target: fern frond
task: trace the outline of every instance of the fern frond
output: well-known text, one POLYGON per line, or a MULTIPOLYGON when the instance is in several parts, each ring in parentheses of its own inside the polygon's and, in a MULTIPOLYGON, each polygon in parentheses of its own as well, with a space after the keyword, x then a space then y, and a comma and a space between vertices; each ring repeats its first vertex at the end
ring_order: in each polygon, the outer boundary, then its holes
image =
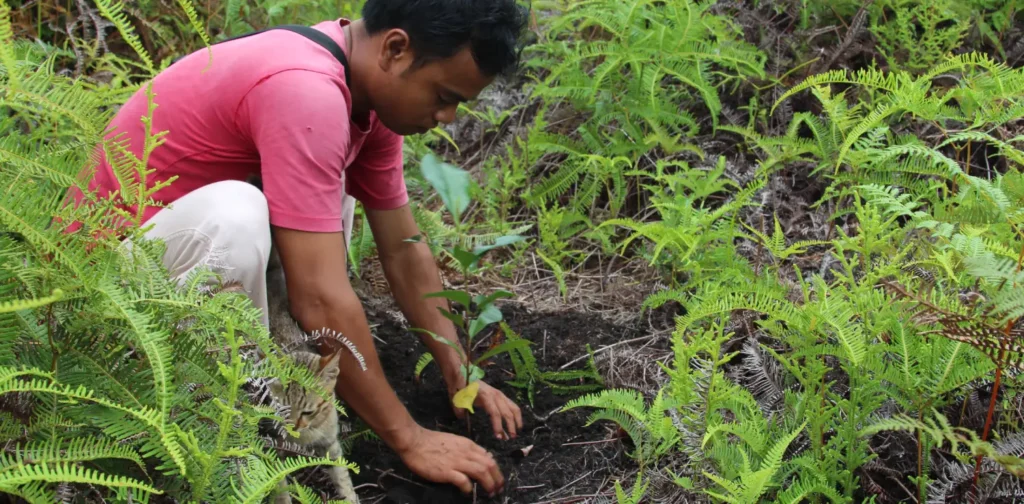
POLYGON ((333 459, 326 457, 320 458, 301 456, 280 460, 275 460, 268 463, 253 457, 249 457, 246 476, 241 487, 236 489, 233 498, 239 504, 258 504, 277 488, 278 484, 291 474, 303 469, 323 465, 345 467, 357 473, 359 469, 353 464, 341 458, 333 459))
POLYGON ((417 361, 414 368, 414 376, 417 381, 420 379, 420 376, 426 367, 430 363, 434 361, 433 353, 426 352, 420 356, 420 357, 417 361))
POLYGON ((159 437, 158 441, 163 447, 182 473, 186 472, 183 453, 173 434, 165 427, 165 420, 158 411, 145 407, 136 409, 123 406, 113 401, 95 396, 92 392, 82 385, 75 388, 50 383, 40 378, 36 378, 29 381, 13 380, 15 375, 34 375, 38 376, 47 374, 33 370, 14 370, 10 368, 0 367, 0 394, 16 392, 30 392, 51 394, 75 401, 87 401, 96 403, 105 407, 125 413, 154 429, 159 437))
MULTIPOLYGON (((136 53, 140 58, 144 64, 146 69, 152 73, 155 72, 154 66, 150 56, 143 46, 130 23, 123 12, 124 5, 118 0, 96 0, 97 7, 107 19, 112 22, 126 42, 136 53)), ((191 20, 194 15, 194 11, 192 11, 193 16, 189 16, 191 20)))
POLYGON ((826 84, 844 84, 855 85, 896 93, 909 82, 909 76, 901 72, 883 72, 876 69, 861 69, 852 73, 842 69, 838 69, 811 76, 782 94, 775 102, 770 110, 769 114, 774 114, 779 104, 794 95, 808 89, 819 87, 826 84))
POLYGON ((141 482, 124 476, 116 476, 102 473, 93 469, 65 461, 60 461, 45 465, 20 463, 0 473, 0 486, 7 487, 15 487, 35 482, 64 483, 79 483, 114 488, 118 487, 129 488, 153 494, 163 494, 163 491, 141 482))
POLYGON ((4 302, 0 302, 0 314, 9 313, 23 310, 32 309, 48 305, 56 302, 62 299, 64 294, 61 289, 55 289, 50 296, 40 298, 19 300, 9 300, 4 302))
POLYGON ((60 125, 65 121, 72 126, 52 129, 50 133, 53 137, 49 139, 54 142, 67 136, 72 136, 85 140, 99 140, 110 111, 105 109, 103 101, 103 93, 94 91, 87 86, 56 75, 52 68, 55 63, 52 56, 26 75, 18 90, 0 86, 0 102, 9 107, 27 114, 56 117, 55 124, 60 125))
POLYGON ((781 321, 794 320, 800 316, 798 310, 788 301, 775 294, 757 292, 753 293, 732 293, 712 298, 697 298, 696 304, 687 305, 686 315, 677 318, 675 328, 677 332, 684 333, 699 320, 715 315, 727 313, 740 309, 756 311, 769 315, 772 319, 781 321))
POLYGON ((36 480, 24 485, 8 485, 0 484, 0 492, 16 497, 22 498, 30 504, 52 504, 59 501, 55 491, 47 487, 47 482, 36 480))
POLYGON ((6 70, 6 76, 10 86, 16 92, 21 88, 21 80, 20 71, 17 67, 15 61, 15 56, 12 49, 14 46, 14 39, 13 28, 11 24, 11 11, 6 1, 0 2, 0 63, 6 70))
MULTIPOLYGON (((198 15, 191 0, 177 0, 179 5, 185 13, 195 33, 200 37, 204 44, 209 46, 211 42, 205 28, 198 19, 198 15)), ((212 53, 210 53, 210 58, 212 62, 212 53)))
POLYGON ((17 449, 12 456, 0 453, 0 474, 17 465, 27 463, 44 465, 60 462, 78 462, 102 459, 122 459, 129 462, 134 462, 140 469, 145 470, 146 466, 142 459, 132 448, 107 439, 88 437, 72 438, 69 443, 65 445, 58 440, 32 442, 17 449))

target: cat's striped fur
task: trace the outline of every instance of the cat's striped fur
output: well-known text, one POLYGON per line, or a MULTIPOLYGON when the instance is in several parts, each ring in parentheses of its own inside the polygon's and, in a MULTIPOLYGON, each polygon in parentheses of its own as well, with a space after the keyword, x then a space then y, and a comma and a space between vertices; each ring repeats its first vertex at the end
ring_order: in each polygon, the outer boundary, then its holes
MULTIPOLYGON (((338 458, 344 456, 339 441, 339 415, 331 402, 325 401, 320 395, 294 382, 283 388, 278 380, 272 380, 269 384, 271 395, 289 411, 288 422, 299 434, 298 438, 289 437, 283 440, 320 455, 338 458)), ((267 270, 267 281, 269 330, 276 343, 280 346, 300 365, 304 365, 320 378, 320 384, 333 395, 338 374, 340 353, 322 357, 308 345, 306 336, 289 312, 289 305, 283 269, 276 251, 272 250, 267 270)), ((328 468, 331 480, 337 493, 350 504, 359 504, 347 467, 332 466, 328 468)), ((290 495, 286 492, 279 492, 275 498, 275 504, 291 504, 290 495)))

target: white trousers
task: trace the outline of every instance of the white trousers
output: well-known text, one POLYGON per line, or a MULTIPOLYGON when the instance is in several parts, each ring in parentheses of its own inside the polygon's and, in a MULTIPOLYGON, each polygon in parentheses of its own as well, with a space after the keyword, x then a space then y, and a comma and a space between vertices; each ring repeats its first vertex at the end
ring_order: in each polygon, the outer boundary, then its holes
MULTIPOLYGON (((267 200, 261 191, 249 183, 231 180, 210 184, 188 193, 154 215, 146 224, 153 226, 144 236, 163 240, 167 247, 163 260, 173 279, 181 285, 195 268, 202 266, 208 267, 225 281, 238 281, 256 307, 261 310, 261 322, 268 327, 268 305, 266 285, 266 270, 272 247, 267 200)), ((350 241, 355 204, 354 199, 342 194, 343 221, 346 249, 350 241)))

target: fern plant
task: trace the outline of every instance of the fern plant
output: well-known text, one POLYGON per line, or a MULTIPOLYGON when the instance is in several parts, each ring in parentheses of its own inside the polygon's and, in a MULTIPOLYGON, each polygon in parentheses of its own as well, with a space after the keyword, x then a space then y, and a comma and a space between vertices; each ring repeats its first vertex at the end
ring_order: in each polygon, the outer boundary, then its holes
MULTIPOLYGON (((0 456, 0 493, 39 503, 89 496, 108 502, 149 502, 157 496, 180 502, 258 502, 274 491, 278 483, 296 470, 319 465, 349 465, 347 461, 316 457, 280 459, 272 443, 258 432, 260 420, 283 420, 280 411, 262 398, 267 378, 276 377, 320 390, 315 376, 284 359, 259 321, 258 312, 244 295, 210 292, 218 280, 209 270, 197 269, 179 285, 162 264, 163 243, 145 238, 138 215, 122 210, 124 202, 147 208, 153 189, 147 182, 147 155, 160 147, 162 131, 147 134, 141 156, 133 156, 123 141, 103 135, 113 109, 107 105, 125 92, 58 75, 54 57, 25 41, 11 40, 6 7, 0 19, 0 125, 7 135, 0 142, 0 364, 0 428, 11 451, 0 456), (92 168, 99 148, 113 160, 122 189, 107 199, 94 196, 78 175, 92 168), (69 205, 67 196, 72 189, 86 194, 82 205, 69 205)), ((113 16, 115 24, 129 36, 131 28, 120 15, 121 3, 101 2, 101 9, 113 16)), ((148 86, 149 110, 142 120, 149 124, 156 112, 148 86)))
POLYGON ((699 117, 708 114, 716 126, 721 108, 718 87, 734 81, 763 76, 765 55, 744 41, 726 16, 709 13, 713 2, 687 0, 672 2, 645 0, 614 2, 599 0, 575 0, 568 2, 547 2, 537 7, 555 9, 560 12, 546 21, 548 39, 532 47, 529 65, 541 74, 532 94, 550 104, 565 102, 584 115, 571 126, 575 130, 566 135, 564 126, 551 133, 549 124, 537 124, 531 132, 529 148, 548 157, 558 155, 557 168, 531 186, 524 198, 533 206, 558 200, 574 189, 567 206, 594 218, 599 197, 607 200, 606 214, 617 218, 627 195, 625 170, 638 167, 640 157, 655 151, 673 154, 686 151, 702 154, 699 148, 687 141, 700 131, 699 117))
MULTIPOLYGON (((671 298, 683 304, 686 314, 677 318, 673 341, 675 356, 669 368, 671 387, 661 390, 676 406, 663 412, 681 433, 674 446, 688 459, 687 474, 673 475, 681 486, 702 491, 723 502, 798 502, 805 498, 850 503, 862 488, 857 474, 875 458, 862 428, 893 410, 923 419, 933 409, 954 406, 964 388, 975 386, 994 368, 985 356, 954 340, 936 342, 929 332, 929 321, 914 316, 914 308, 896 301, 900 298, 877 287, 893 279, 909 282, 916 278, 910 267, 928 252, 915 240, 918 223, 933 217, 912 196, 876 186, 862 186, 853 195, 852 213, 860 225, 856 233, 844 234, 830 242, 840 268, 829 272, 830 281, 818 273, 805 280, 799 268, 794 271, 799 292, 794 293, 776 279, 780 271, 763 269, 753 282, 709 281, 694 286, 689 293, 680 289, 659 296, 662 302, 671 298), (724 329, 740 310, 760 314, 747 348, 756 348, 782 369, 769 385, 744 383, 752 373, 736 373, 731 380, 721 368, 732 366, 737 354, 723 354, 722 345, 736 337, 724 329)), ((632 439, 665 438, 653 419, 638 425, 636 418, 614 412, 635 410, 638 399, 604 392, 583 402, 623 426, 632 439)), ((936 447, 924 430, 918 433, 918 499, 926 499, 931 476, 929 460, 936 447)), ((946 296, 943 306, 959 303, 958 296, 946 296)), ((658 453, 663 459, 672 452, 658 453)))
POLYGON ((562 407, 561 412, 582 407, 597 408, 598 410, 589 416, 586 427, 600 420, 612 420, 629 436, 635 448, 629 455, 638 461, 642 470, 670 451, 679 440, 680 435, 670 417, 666 416, 666 412, 675 407, 673 400, 660 392, 648 407, 638 392, 619 389, 611 389, 598 393, 585 395, 571 400, 562 407))
POLYGON ((960 2, 945 0, 922 2, 915 0, 886 0, 872 7, 875 12, 870 27, 878 42, 878 48, 892 68, 910 71, 916 73, 926 70, 941 62, 960 46, 971 23, 971 16, 964 16, 956 7, 960 2))
MULTIPOLYGON (((777 101, 772 110, 782 101, 809 89, 821 103, 827 122, 813 119, 808 122, 818 147, 813 153, 821 162, 819 171, 831 164, 831 175, 839 180, 900 185, 903 180, 893 178, 898 174, 933 176, 959 181, 971 169, 924 144, 917 137, 893 134, 897 118, 936 124, 965 123, 960 133, 985 131, 1017 118, 1024 108, 1024 71, 1010 68, 979 53, 969 53, 950 58, 917 77, 903 71, 882 72, 871 68, 849 73, 839 70, 813 76, 788 90, 777 101), (936 83, 939 75, 959 73, 956 85, 940 86, 936 83), (834 94, 830 86, 837 84, 855 86, 834 94), (850 168, 849 174, 840 177, 840 168, 850 168)), ((796 140, 791 133, 789 143, 796 140)))
POLYGON ((658 172, 650 177, 655 182, 647 187, 652 193, 652 207, 657 210, 660 219, 642 222, 632 218, 607 219, 598 228, 617 226, 633 232, 618 244, 624 252, 634 241, 644 239, 649 248, 644 253, 652 265, 657 265, 667 270, 669 280, 675 288, 680 274, 687 274, 689 283, 713 276, 719 281, 731 280, 744 283, 747 270, 737 259, 733 240, 738 234, 736 222, 742 208, 751 205, 752 194, 764 186, 765 180, 758 177, 742 188, 724 176, 725 160, 721 157, 714 169, 707 171, 691 168, 684 163, 660 163, 658 172), (711 197, 722 193, 732 187, 740 189, 723 204, 714 204, 711 197), (673 167, 679 170, 668 170, 673 167))

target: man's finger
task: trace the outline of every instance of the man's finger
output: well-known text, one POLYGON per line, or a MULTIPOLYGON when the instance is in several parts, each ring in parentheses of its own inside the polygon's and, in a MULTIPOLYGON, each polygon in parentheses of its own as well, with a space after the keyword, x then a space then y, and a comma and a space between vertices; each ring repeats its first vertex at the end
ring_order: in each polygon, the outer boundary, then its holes
POLYGON ((516 438, 516 430, 514 422, 514 418, 507 398, 503 397, 495 401, 495 408, 500 414, 500 419, 504 422, 507 435, 504 439, 516 438))
POLYGON ((472 491, 472 483, 467 475, 461 472, 452 469, 447 476, 449 482, 460 489, 465 494, 470 494, 472 491))
POLYGON ((490 418, 494 435, 498 438, 502 440, 506 439, 502 424, 504 413, 501 409, 500 402, 492 399, 485 399, 484 406, 490 418))
POLYGON ((501 491, 504 486, 504 477, 492 455, 488 452, 485 452, 484 456, 477 460, 490 477, 494 481, 495 485, 491 493, 495 494, 501 491))
POLYGON ((516 423, 516 417, 514 411, 516 407, 511 401, 506 399, 503 403, 504 409, 504 418, 507 425, 507 429, 510 435, 513 439, 517 437, 518 429, 516 423))
POLYGON ((518 405, 513 402, 512 401, 511 405, 516 421, 517 429, 523 429, 523 423, 521 409, 518 405))
MULTIPOLYGON (((485 491, 489 494, 493 494, 498 489, 498 484, 494 477, 494 473, 491 470, 487 461, 490 457, 481 457, 477 454, 464 459, 461 465, 462 472, 479 482, 485 491)), ((493 463, 493 459, 489 462, 493 463)))
POLYGON ((489 465, 492 475, 495 479, 497 486, 495 492, 499 492, 503 490, 505 481, 504 480, 504 476, 492 455, 488 453, 488 458, 490 461, 490 465, 489 465))

